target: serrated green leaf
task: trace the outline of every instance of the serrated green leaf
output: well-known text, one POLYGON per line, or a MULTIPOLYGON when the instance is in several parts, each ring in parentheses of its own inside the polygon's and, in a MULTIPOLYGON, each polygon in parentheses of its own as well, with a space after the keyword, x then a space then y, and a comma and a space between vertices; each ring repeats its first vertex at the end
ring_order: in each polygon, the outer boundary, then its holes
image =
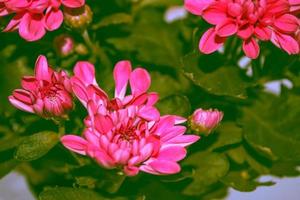
POLYGON ((193 180, 183 191, 184 194, 189 195, 198 195, 205 191, 206 188, 215 183, 221 178, 226 175, 229 169, 229 163, 225 156, 217 153, 200 152, 194 154, 190 156, 184 161, 184 165, 192 166, 194 167, 194 171, 193 180))
POLYGON ((59 139, 58 134, 54 132, 47 131, 43 132, 42 132, 26 137, 17 148, 16 152, 15 153, 15 159, 22 161, 30 161, 35 160, 43 156, 58 143, 59 139))
POLYGON ((263 155, 273 160, 279 159, 283 161, 300 161, 300 125, 299 127, 300 109, 299 104, 300 100, 300 96, 290 94, 287 96, 277 97, 270 94, 262 94, 251 107, 246 107, 243 109, 244 113, 241 122, 244 132, 245 138, 251 146, 263 155))
POLYGON ((187 117, 190 113, 190 109, 191 109, 190 103, 187 97, 180 95, 173 95, 168 97, 167 97, 159 101, 158 104, 156 104, 158 108, 162 115, 171 114, 176 115, 183 116, 187 117))
POLYGON ((211 71, 204 71, 203 68, 211 69, 208 62, 201 63, 199 61, 199 53, 193 53, 189 54, 183 58, 183 69, 184 73, 194 84, 215 95, 225 96, 229 96, 237 98, 244 99, 247 97, 246 89, 251 85, 242 75, 238 66, 223 66, 218 68, 211 71))

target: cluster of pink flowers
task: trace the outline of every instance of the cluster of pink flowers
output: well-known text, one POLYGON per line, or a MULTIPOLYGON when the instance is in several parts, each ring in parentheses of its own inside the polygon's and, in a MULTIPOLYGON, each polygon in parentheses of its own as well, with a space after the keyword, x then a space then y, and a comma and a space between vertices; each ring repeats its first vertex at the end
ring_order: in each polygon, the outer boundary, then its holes
POLYGON ((77 8, 82 6, 85 4, 85 0, 0 0, 0 17, 12 14, 16 14, 15 15, 7 26, 3 31, 13 31, 18 30, 21 37, 28 41, 34 41, 38 40, 44 36, 46 32, 46 30, 51 31, 58 29, 61 25, 63 21, 63 14, 60 9, 61 5, 63 5, 69 8, 77 8))
POLYGON ((67 75, 65 71, 56 72, 50 67, 49 67, 46 59, 44 56, 40 56, 37 60, 35 68, 35 76, 24 76, 21 83, 23 88, 14 90, 12 95, 9 98, 10 103, 19 109, 27 112, 34 113, 46 118, 57 117, 63 117, 67 112, 73 108, 72 91, 71 82, 67 75))
POLYGON ((132 70, 130 61, 122 61, 116 64, 114 71, 114 78, 116 86, 115 91, 115 98, 109 99, 107 94, 96 84, 94 66, 87 62, 79 62, 75 67, 74 71, 75 75, 72 80, 73 91, 87 109, 88 115, 85 120, 85 129, 82 137, 74 135, 67 135, 62 137, 62 143, 69 149, 80 154, 89 156, 93 158, 102 166, 106 168, 114 168, 118 167, 126 174, 130 176, 136 175, 140 170, 152 174, 172 174, 180 172, 180 166, 177 162, 183 159, 186 155, 186 151, 185 147, 197 141, 199 137, 195 135, 184 135, 186 127, 178 124, 187 121, 183 117, 171 115, 161 116, 159 112, 154 106, 158 99, 158 93, 147 92, 150 86, 151 82, 150 76, 146 70, 139 68, 132 70), (128 82, 132 93, 126 96, 128 82))
POLYGON ((200 40, 199 47, 200 51, 206 54, 210 54, 218 49, 223 45, 227 38, 233 35, 236 35, 243 40, 243 50, 248 57, 254 59, 258 57, 260 50, 258 40, 266 41, 270 41, 278 47, 290 54, 299 54, 299 35, 300 30, 299 26, 300 22, 298 15, 300 10, 300 0, 185 0, 185 8, 193 14, 201 16, 205 21, 214 26, 206 31, 200 40))

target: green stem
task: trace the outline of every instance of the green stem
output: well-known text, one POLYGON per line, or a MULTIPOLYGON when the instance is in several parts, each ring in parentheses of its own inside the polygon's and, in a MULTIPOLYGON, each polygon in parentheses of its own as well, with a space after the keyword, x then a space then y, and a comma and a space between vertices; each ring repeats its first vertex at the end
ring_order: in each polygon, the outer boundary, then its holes
POLYGON ((64 122, 60 122, 58 125, 58 134, 60 137, 64 135, 65 133, 65 123, 64 122))
POLYGON ((99 56, 98 57, 103 65, 106 66, 110 66, 112 65, 110 60, 106 54, 100 46, 99 43, 96 43, 92 42, 92 41, 89 34, 87 30, 85 30, 82 32, 82 36, 86 44, 90 49, 95 56, 99 56))

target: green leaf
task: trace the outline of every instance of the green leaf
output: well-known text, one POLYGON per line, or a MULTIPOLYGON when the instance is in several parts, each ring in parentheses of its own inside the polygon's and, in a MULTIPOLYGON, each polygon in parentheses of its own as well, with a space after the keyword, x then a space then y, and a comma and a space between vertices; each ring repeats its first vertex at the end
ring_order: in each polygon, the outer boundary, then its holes
POLYGON ((95 192, 91 190, 79 188, 78 188, 59 187, 55 188, 46 188, 39 196, 39 200, 110 200, 108 199, 115 200, 125 200, 125 198, 106 198, 95 192))
POLYGON ((144 0, 139 2, 142 2, 138 4, 139 8, 145 7, 148 6, 167 6, 182 5, 182 1, 180 0, 144 0))
POLYGON ((266 182, 259 182, 253 179, 247 170, 242 170, 244 171, 233 171, 229 172, 226 176, 221 179, 222 182, 228 186, 229 186, 239 191, 246 192, 254 191, 258 186, 271 186, 275 184, 275 183, 270 181, 266 182))
POLYGON ((184 165, 188 165, 194 167, 194 177, 193 175, 194 180, 183 190, 183 193, 187 195, 198 195, 205 191, 205 189, 211 185, 217 182, 221 177, 225 176, 229 169, 229 165, 228 161, 225 156, 217 153, 200 152, 194 154, 190 156, 184 161, 184 165))
POLYGON ((242 129, 232 122, 224 122, 216 129, 216 133, 215 133, 217 137, 215 142, 214 142, 210 148, 212 150, 223 147, 229 145, 240 143, 242 140, 242 129))
POLYGON ((0 163, 0 179, 2 178, 17 166, 18 163, 19 162, 13 159, 0 163))
POLYGON ((63 187, 58 187, 60 188, 48 188, 43 191, 39 196, 39 199, 42 200, 87 200, 85 199, 94 200, 101 200, 105 199, 97 194, 97 193, 90 190, 84 189, 79 189, 63 187))
POLYGON ((180 95, 174 95, 167 97, 159 101, 158 104, 156 104, 158 108, 162 115, 170 114, 175 115, 183 116, 187 117, 190 113, 191 107, 190 103, 187 97, 180 95))
POLYGON ((245 138, 251 146, 263 155, 273 160, 292 161, 300 161, 300 125, 299 127, 300 109, 299 104, 300 100, 300 96, 290 94, 287 96, 283 94, 280 98, 270 94, 262 94, 254 103, 251 107, 245 107, 243 110, 243 116, 241 120, 241 123, 243 127, 245 138))
POLYGON ((24 139, 18 147, 15 153, 15 159, 22 161, 28 161, 35 160, 43 156, 58 143, 59 139, 58 135, 54 132, 44 131, 46 132, 41 132, 30 136, 24 139))
POLYGON ((127 24, 132 23, 132 16, 126 13, 115 13, 117 14, 110 15, 106 17, 105 17, 98 23, 94 24, 92 28, 95 29, 97 29, 112 25, 127 24))
POLYGON ((184 57, 183 62, 183 69, 184 73, 189 79, 193 81, 194 84, 215 95, 225 96, 229 96, 242 99, 245 99, 247 96, 246 90, 250 85, 243 76, 238 66, 223 66, 216 69, 211 69, 208 62, 199 62, 199 53, 192 53, 184 57))
POLYGON ((163 21, 163 15, 155 10, 145 10, 139 14, 133 24, 128 28, 131 30, 131 34, 128 36, 120 38, 111 38, 107 39, 107 42, 115 46, 119 51, 128 52, 132 53, 140 61, 158 65, 175 67, 180 65, 180 60, 182 48, 182 44, 180 43, 178 34, 179 34, 178 28, 174 26, 167 24, 163 21))

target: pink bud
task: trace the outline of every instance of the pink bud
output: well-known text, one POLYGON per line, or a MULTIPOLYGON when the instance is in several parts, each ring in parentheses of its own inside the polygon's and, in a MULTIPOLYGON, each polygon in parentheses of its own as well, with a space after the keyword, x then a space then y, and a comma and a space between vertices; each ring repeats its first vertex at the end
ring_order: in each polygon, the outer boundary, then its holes
POLYGON ((59 55, 63 57, 70 55, 73 51, 74 46, 74 42, 72 38, 70 36, 66 35, 58 35, 54 40, 54 45, 55 49, 58 54, 59 55))
POLYGON ((223 112, 221 112, 216 109, 214 109, 204 110, 200 108, 195 111, 191 117, 190 116, 189 122, 191 129, 199 133, 205 134, 207 135, 219 124, 223 117, 223 112))

